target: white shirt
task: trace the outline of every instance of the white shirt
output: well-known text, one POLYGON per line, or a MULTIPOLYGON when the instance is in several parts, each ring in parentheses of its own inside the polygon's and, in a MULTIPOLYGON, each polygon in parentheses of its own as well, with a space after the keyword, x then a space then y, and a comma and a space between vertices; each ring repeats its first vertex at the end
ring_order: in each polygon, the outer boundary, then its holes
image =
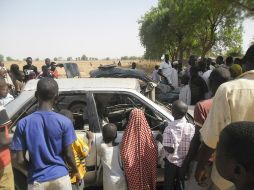
POLYGON ((122 165, 120 158, 120 153, 119 146, 115 146, 111 147, 104 143, 102 143, 100 149, 99 153, 101 158, 101 162, 103 167, 103 189, 108 190, 127 190, 127 186, 124 174, 122 168, 121 169, 122 165))
POLYGON ((190 144, 195 132, 195 128, 192 124, 187 122, 187 121, 184 116, 182 119, 177 120, 170 122, 168 126, 166 128, 163 134, 163 146, 166 147, 172 147, 175 151, 171 154, 170 154, 166 152, 167 156, 166 157, 170 163, 171 163, 179 167, 181 167, 184 160, 188 152, 190 144))
POLYGON ((209 71, 204 72, 202 76, 201 76, 205 81, 208 87, 209 85, 209 78, 212 72, 212 70, 207 70, 209 71))
POLYGON ((192 104, 191 103, 191 93, 190 86, 188 85, 186 85, 181 88, 179 96, 179 100, 180 100, 187 104, 188 105, 192 104))
POLYGON ((159 68, 162 72, 162 75, 166 77, 169 83, 172 83, 170 76, 171 75, 171 71, 172 67, 170 62, 168 63, 165 62, 161 63, 161 64, 159 68))
POLYGON ((160 75, 158 74, 158 70, 154 70, 152 74, 152 80, 158 83, 160 82, 160 75))
POLYGON ((10 94, 8 93, 6 97, 4 98, 0 98, 0 105, 6 106, 4 105, 6 105, 10 102, 14 100, 14 97, 10 94))
POLYGON ((170 77, 172 86, 176 88, 178 87, 178 73, 176 69, 172 68, 171 69, 171 73, 170 77))

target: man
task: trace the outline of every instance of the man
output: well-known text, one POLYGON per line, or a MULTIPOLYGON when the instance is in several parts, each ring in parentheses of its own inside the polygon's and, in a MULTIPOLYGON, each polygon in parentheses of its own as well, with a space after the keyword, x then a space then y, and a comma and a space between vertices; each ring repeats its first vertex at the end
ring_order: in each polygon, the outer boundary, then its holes
POLYGON ((13 190, 14 190, 13 172, 12 171, 11 158, 10 153, 9 146, 11 142, 11 139, 8 138, 8 126, 9 126, 11 122, 9 119, 5 109, 1 104, 0 106, 0 189, 13 190))
POLYGON ((160 75, 158 73, 159 67, 157 64, 154 68, 153 72, 152 73, 152 80, 156 82, 157 83, 161 82, 160 81, 160 75))
POLYGON ((216 66, 219 66, 224 64, 224 60, 222 56, 218 56, 216 59, 216 66))
MULTIPOLYGON (((217 91, 213 100, 213 104, 209 114, 200 132, 203 140, 203 142, 199 151, 199 161, 196 172, 196 179, 199 184, 203 184, 204 179, 207 174, 205 170, 206 163, 214 152, 217 144, 220 133, 224 128, 224 127, 233 122, 242 121, 254 121, 254 100, 253 102, 254 94, 254 45, 252 45, 247 51, 243 59, 243 62, 246 72, 237 79, 226 83, 221 85, 217 91)), ((213 167, 212 175, 211 177, 213 182, 220 190, 224 190, 228 189, 232 187, 232 183, 220 177, 215 167, 213 167)))
POLYGON ((136 64, 137 63, 133 62, 131 68, 132 69, 136 70, 134 69, 136 69, 136 64))
POLYGON ((80 179, 80 178, 73 154, 72 147, 72 143, 76 140, 76 136, 74 130, 72 122, 66 117, 52 111, 53 105, 58 95, 58 86, 55 80, 50 78, 44 78, 39 81, 37 85, 36 98, 38 99, 39 107, 37 111, 19 121, 16 128, 11 146, 12 150, 16 152, 16 156, 14 162, 17 168, 25 174, 28 174, 28 190, 48 190, 50 189, 59 190, 63 189, 68 190, 72 190, 67 168, 64 161, 65 160, 73 171, 72 175, 80 179), (29 162, 25 156, 27 151, 29 154, 29 162))
MULTIPOLYGON (((195 158, 201 143, 200 140, 200 135, 199 131, 202 127, 204 123, 211 108, 213 100, 211 99, 206 100, 198 102, 195 107, 194 112, 194 117, 195 127, 196 129, 194 137, 192 140, 190 148, 187 156, 182 167, 184 174, 188 170, 186 169, 190 167, 191 174, 190 174, 189 178, 186 183, 186 190, 206 190, 210 188, 211 186, 210 180, 206 180, 210 183, 206 183, 206 186, 201 187, 196 183, 195 176, 195 170, 197 163, 197 158, 195 158)), ((211 92, 213 97, 220 85, 230 80, 230 74, 228 70, 220 67, 213 70, 209 78, 209 81, 211 92)), ((211 158, 207 163, 207 169, 211 169, 212 162, 211 158)))
POLYGON ((27 65, 23 66, 23 70, 25 75, 25 82, 26 82, 31 79, 30 77, 30 73, 34 72, 37 77, 38 74, 37 67, 33 65, 32 64, 32 59, 31 57, 27 57, 26 61, 27 65))
POLYGON ((205 99, 205 95, 208 91, 208 89, 207 85, 202 77, 199 76, 198 72, 198 68, 194 66, 190 68, 190 81, 191 99, 191 105, 195 105, 198 102, 205 99))
POLYGON ((227 69, 229 69, 233 64, 233 57, 232 56, 228 56, 225 61, 225 64, 222 64, 221 67, 223 67, 227 69))
POLYGON ((49 58, 46 58, 45 60, 45 64, 50 71, 51 68, 51 62, 49 58))
POLYGON ((169 85, 172 86, 172 82, 171 78, 172 68, 171 64, 169 60, 169 55, 167 54, 165 54, 164 62, 162 63, 161 64, 159 68, 158 73, 161 77, 162 75, 162 82, 164 82, 164 83, 169 85))

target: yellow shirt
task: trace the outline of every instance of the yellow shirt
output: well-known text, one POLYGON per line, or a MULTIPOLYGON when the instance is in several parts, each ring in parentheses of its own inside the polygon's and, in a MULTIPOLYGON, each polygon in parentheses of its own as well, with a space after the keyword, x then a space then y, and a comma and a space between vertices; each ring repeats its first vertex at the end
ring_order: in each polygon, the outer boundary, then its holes
MULTIPOLYGON (((200 131, 203 140, 205 144, 214 149, 216 148, 220 133, 227 125, 233 122, 242 121, 254 121, 254 70, 252 70, 243 74, 235 80, 222 84, 217 91, 215 96, 213 99, 213 104, 209 114, 203 126, 200 131)), ((220 176, 217 171, 217 170, 214 164, 211 177, 212 181, 222 190, 230 189, 233 185, 231 182, 227 181, 220 176)))
MULTIPOLYGON (((89 148, 87 144, 86 144, 81 136, 77 135, 77 139, 72 145, 72 147, 76 163, 80 175, 83 179, 86 173, 85 162, 85 158, 88 156, 89 152, 89 148)), ((76 183, 76 177, 72 177, 71 179, 71 183, 76 183)))

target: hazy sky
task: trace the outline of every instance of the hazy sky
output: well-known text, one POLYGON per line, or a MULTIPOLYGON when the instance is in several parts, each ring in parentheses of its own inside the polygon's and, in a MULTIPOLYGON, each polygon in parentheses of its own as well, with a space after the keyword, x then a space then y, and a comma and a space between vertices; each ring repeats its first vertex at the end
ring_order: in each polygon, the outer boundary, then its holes
MULTIPOLYGON (((145 49, 141 46, 138 34, 139 28, 138 21, 144 13, 157 3, 157 0, 0 0, 0 54, 21 59, 28 56, 43 58, 48 57, 52 58, 61 56, 66 57, 70 56, 77 57, 85 54, 90 57, 94 57, 103 58, 108 57, 115 58, 127 55, 142 56, 145 49)), ((244 50, 248 47, 251 39, 254 37, 254 20, 247 20, 244 24, 244 50)))

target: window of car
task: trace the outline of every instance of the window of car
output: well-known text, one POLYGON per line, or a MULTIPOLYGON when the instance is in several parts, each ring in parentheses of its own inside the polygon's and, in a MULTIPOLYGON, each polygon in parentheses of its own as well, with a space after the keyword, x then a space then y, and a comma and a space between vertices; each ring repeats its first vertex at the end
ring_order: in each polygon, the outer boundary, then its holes
MULTIPOLYGON (((89 130, 89 119, 87 112, 88 108, 87 107, 87 95, 86 93, 76 92, 61 92, 53 108, 55 112, 60 112, 62 109, 66 109, 72 112, 74 119, 74 126, 75 130, 89 130)), ((25 108, 20 108, 20 112, 19 110, 16 115, 14 115, 12 119, 13 123, 12 125, 14 129, 11 130, 14 131, 16 125, 19 120, 34 112, 38 109, 38 103, 35 97, 29 101, 25 108)))
POLYGON ((149 125, 150 126, 152 130, 158 130, 164 127, 165 120, 166 118, 160 113, 156 110, 151 107, 147 102, 143 101, 140 97, 136 96, 133 94, 125 93, 113 92, 111 93, 94 93, 94 97, 98 114, 99 124, 100 122, 101 127, 108 123, 113 123, 117 125, 118 131, 123 131, 126 127, 128 123, 129 116, 132 109, 137 108, 142 109, 144 112, 149 125))

